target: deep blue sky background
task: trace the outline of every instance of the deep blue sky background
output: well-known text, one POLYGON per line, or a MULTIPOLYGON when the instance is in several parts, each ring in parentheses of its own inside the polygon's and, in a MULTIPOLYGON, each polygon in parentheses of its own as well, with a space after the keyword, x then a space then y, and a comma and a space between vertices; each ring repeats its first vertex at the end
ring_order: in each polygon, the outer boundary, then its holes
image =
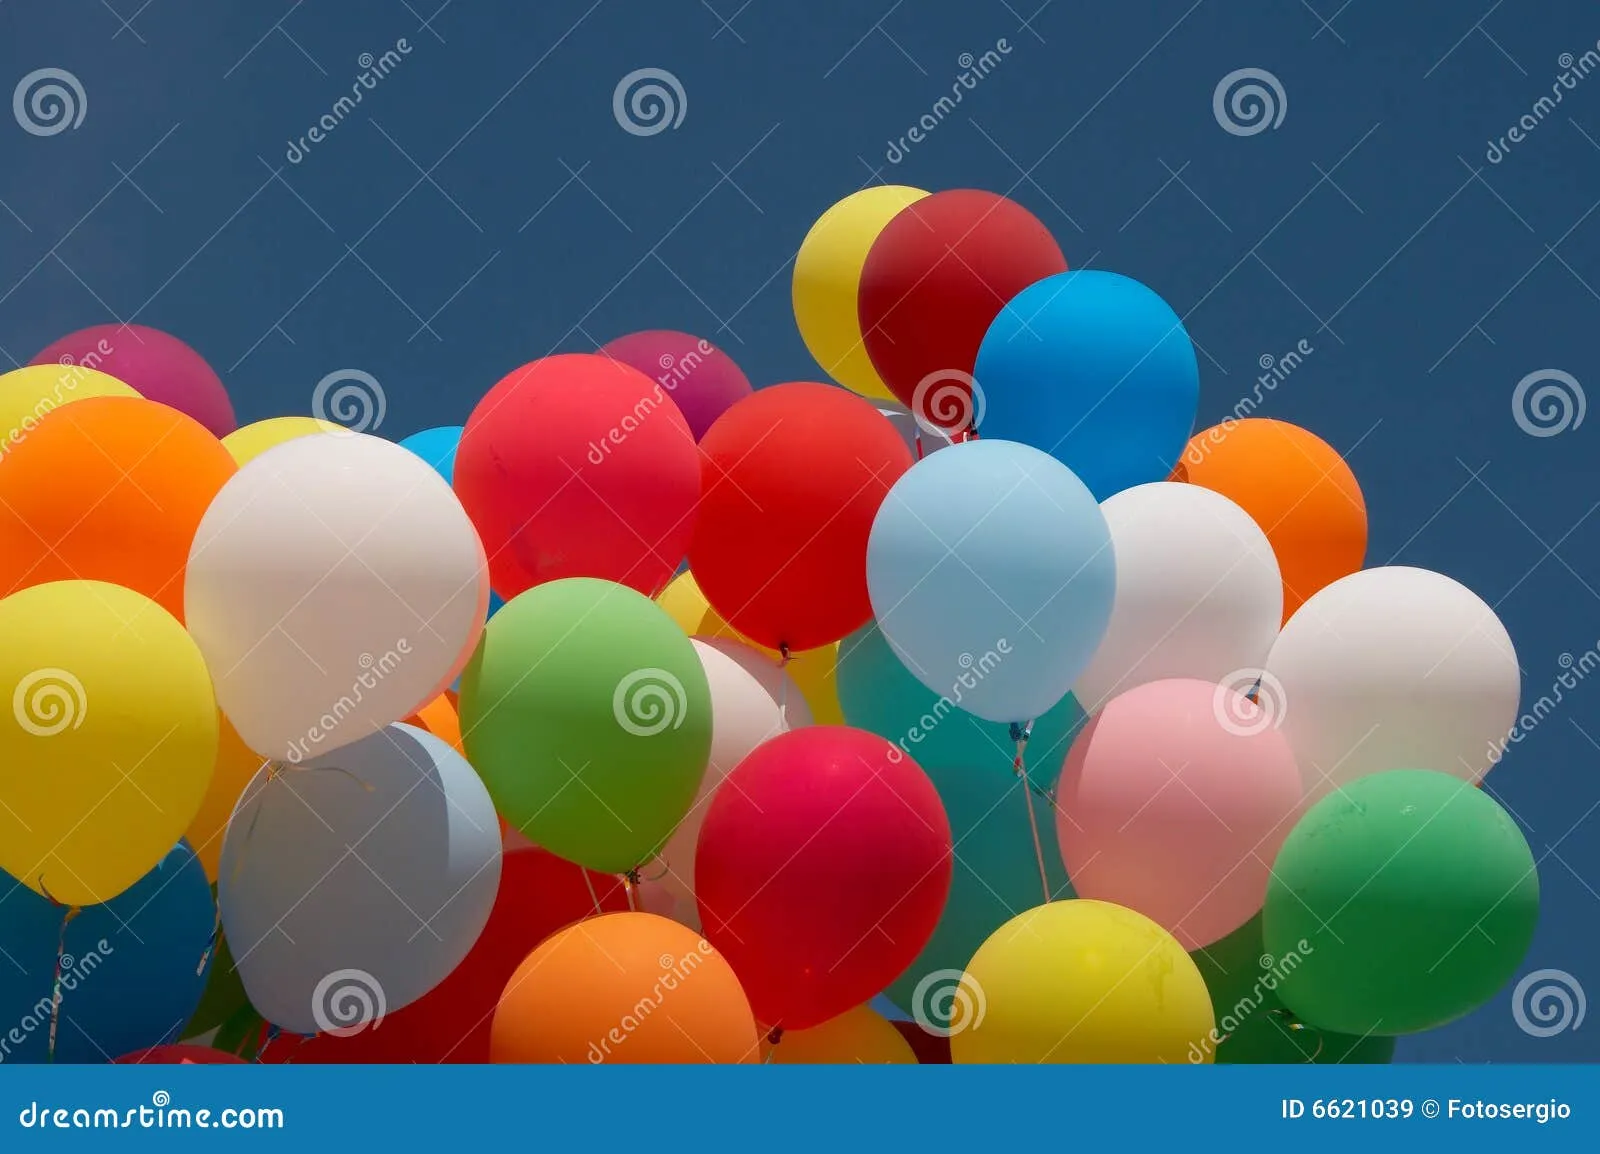
MULTIPOLYGON (((338 368, 362 368, 383 383, 388 437, 462 420, 491 383, 521 362, 652 326, 690 329, 726 347, 757 384, 817 376, 790 316, 788 262, 809 225, 832 201, 870 181, 1008 191, 1052 227, 1071 261, 1143 279, 1174 304, 1202 351, 1202 425, 1221 419, 1253 388, 1258 360, 1307 340, 1315 352, 1258 410, 1309 427, 1348 455, 1371 509, 1370 564, 1409 563, 1448 572, 1498 608, 1519 650, 1526 708, 1600 638, 1600 416, 1552 438, 1525 435, 1512 419, 1511 391, 1529 372, 1557 368, 1600 388, 1600 74, 1588 78, 1497 166, 1484 151, 1556 83, 1561 53, 1580 55, 1600 41, 1600 8, 1583 1, 1334 0, 899 0, 401 0, 229 3, 206 0, 0 0, 0 96, 38 67, 65 67, 84 83, 89 111, 78 129, 38 139, 0 112, 0 371, 83 324, 138 320, 184 336, 223 374, 242 421, 308 411, 315 382, 338 368), (682 126, 647 138, 626 134, 612 117, 612 91, 623 74, 652 65, 675 73, 688 95, 682 126), (1211 112, 1216 82, 1244 66, 1272 71, 1288 93, 1282 125, 1249 138, 1224 133, 1211 112), (884 150, 951 88, 963 53, 982 54, 1004 36, 1013 51, 901 165, 887 165, 884 150), (380 54, 404 36, 413 51, 338 129, 294 166, 284 151, 356 81, 361 53, 380 54)), ((1540 862, 1544 916, 1524 969, 1561 968, 1600 993, 1600 684, 1582 684, 1495 770, 1489 785, 1521 822, 1540 862)), ((1566 1061, 1600 1059, 1600 1019, 1544 1040, 1514 1024, 1509 989, 1464 1022, 1400 1043, 1401 1060, 1566 1061)))

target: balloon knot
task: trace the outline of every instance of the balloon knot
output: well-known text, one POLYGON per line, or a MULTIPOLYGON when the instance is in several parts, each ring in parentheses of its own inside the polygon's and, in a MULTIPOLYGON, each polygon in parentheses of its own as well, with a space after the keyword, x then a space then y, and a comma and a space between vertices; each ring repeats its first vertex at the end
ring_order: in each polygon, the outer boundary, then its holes
POLYGON ((781 1027, 774 1027, 769 1033, 767 1039, 770 1044, 776 1045, 781 1042, 785 1030, 781 1027))
POLYGON ((626 870, 624 877, 631 886, 638 887, 641 883, 642 879, 638 868, 626 870))
POLYGON ((780 657, 780 668, 788 664, 792 658, 792 653, 789 645, 785 642, 780 642, 778 649, 780 657))

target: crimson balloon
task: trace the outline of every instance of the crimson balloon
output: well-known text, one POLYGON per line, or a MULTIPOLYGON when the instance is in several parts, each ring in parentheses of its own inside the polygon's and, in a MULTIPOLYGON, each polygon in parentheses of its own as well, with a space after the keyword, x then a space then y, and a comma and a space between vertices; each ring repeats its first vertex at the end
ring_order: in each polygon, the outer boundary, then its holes
POLYGON ((873 521, 889 488, 914 462, 905 441, 871 402, 836 386, 802 382, 767 387, 730 407, 702 438, 703 492, 689 554, 691 570, 710 605, 739 633, 770 648, 809 649, 835 642, 867 622, 872 614, 866 582, 866 549, 873 521))
POLYGON ((891 220, 868 251, 858 290, 858 318, 868 356, 886 384, 927 426, 957 435, 982 421, 982 393, 972 394, 972 374, 981 342, 994 319, 1019 292, 1043 278, 1066 271, 1068 263, 1048 229, 1025 208, 1003 196, 978 190, 961 189, 936 193, 908 205, 891 220))
POLYGON ((561 578, 584 576, 612 580, 652 596, 672 577, 687 551, 700 484, 699 462, 690 428, 665 389, 635 368, 596 354, 565 354, 534 361, 508 374, 481 400, 466 422, 455 460, 454 488, 484 541, 494 590, 507 600, 530 586, 561 578))
POLYGON ((867 1001, 902 973, 927 943, 943 911, 952 875, 951 829, 936 790, 920 768, 883 737, 847 727, 821 726, 792 730, 757 747, 732 772, 713 796, 696 849, 697 902, 706 939, 729 959, 761 1024, 792 1030, 814 1026, 867 1001))
POLYGON ((196 1044, 170 1044, 143 1049, 117 1058, 114 1064, 246 1064, 243 1058, 227 1052, 196 1044))
POLYGON ((488 921, 473 948, 453 972, 424 997, 374 1023, 373 1027, 343 1036, 323 1034, 310 1038, 283 1036, 274 1041, 261 1056, 264 1062, 363 1064, 424 1063, 488 1063, 491 1023, 499 997, 519 965, 547 935, 596 912, 619 912, 629 909, 622 881, 614 875, 596 874, 540 848, 509 849, 503 857, 500 887, 488 921))

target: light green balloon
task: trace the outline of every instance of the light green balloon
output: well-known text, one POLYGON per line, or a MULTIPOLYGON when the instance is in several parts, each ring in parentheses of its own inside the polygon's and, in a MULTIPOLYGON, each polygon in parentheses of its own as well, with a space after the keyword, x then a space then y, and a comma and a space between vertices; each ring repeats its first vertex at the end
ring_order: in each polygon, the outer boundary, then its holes
POLYGON ((541 584, 515 597, 494 616, 461 679, 459 706, 466 754, 487 785, 498 812, 536 844, 561 857, 601 872, 622 873, 651 860, 693 803, 709 757, 712 727, 710 689, 694 647, 673 620, 653 601, 624 586, 592 578, 572 578, 541 584))

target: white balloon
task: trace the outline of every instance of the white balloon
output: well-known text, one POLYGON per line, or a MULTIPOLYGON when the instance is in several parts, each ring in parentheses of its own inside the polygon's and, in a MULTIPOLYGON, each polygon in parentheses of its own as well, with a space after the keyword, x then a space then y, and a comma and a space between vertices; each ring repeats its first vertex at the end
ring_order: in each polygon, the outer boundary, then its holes
POLYGON ((1493 610, 1471 591, 1447 576, 1418 568, 1394 566, 1364 570, 1339 579, 1313 595, 1287 622, 1267 658, 1258 702, 1281 725, 1294 750, 1310 797, 1320 796, 1360 776, 1396 769, 1431 769, 1475 783, 1489 770, 1497 748, 1515 722, 1520 695, 1520 671, 1511 638, 1493 610))
POLYGON ((451 973, 474 944, 486 923, 498 889, 502 856, 499 824, 487 790, 470 765, 445 742, 421 729, 397 724, 298 768, 262 769, 245 789, 229 823, 219 870, 219 902, 224 930, 250 1001, 267 1020, 296 1033, 352 1031, 381 1025, 382 1016, 420 998, 451 973))
POLYGON ((874 403, 880 413, 894 425, 902 437, 915 460, 919 460, 939 449, 947 447, 953 443, 949 437, 936 426, 923 428, 911 410, 895 402, 875 398, 874 403))
POLYGON ((695 801, 658 856, 666 871, 660 880, 663 887, 679 898, 692 901, 695 851, 699 833, 716 790, 732 770, 759 744, 788 730, 812 725, 813 719, 805 699, 791 676, 771 657, 743 643, 726 639, 690 638, 706 674, 711 693, 713 730, 710 758, 695 801))
POLYGON ((1190 484, 1154 482, 1121 491, 1100 504, 1110 532, 1116 567, 1116 590, 1109 627, 1089 666, 1074 688, 1079 702, 1091 714, 1120 693, 1146 683, 1175 677, 1222 682, 1237 670, 1259 668, 1276 638, 1282 617, 1282 584, 1278 563, 1267 537, 1250 515, 1222 494, 1190 484))
POLYGON ((358 740, 411 713, 450 683, 482 629, 488 600, 487 566, 481 541, 454 493, 430 465, 404 448, 371 435, 307 436, 278 445, 246 464, 219 492, 200 523, 188 562, 185 592, 186 623, 211 669, 219 704, 247 745, 267 757, 295 764, 358 740))

